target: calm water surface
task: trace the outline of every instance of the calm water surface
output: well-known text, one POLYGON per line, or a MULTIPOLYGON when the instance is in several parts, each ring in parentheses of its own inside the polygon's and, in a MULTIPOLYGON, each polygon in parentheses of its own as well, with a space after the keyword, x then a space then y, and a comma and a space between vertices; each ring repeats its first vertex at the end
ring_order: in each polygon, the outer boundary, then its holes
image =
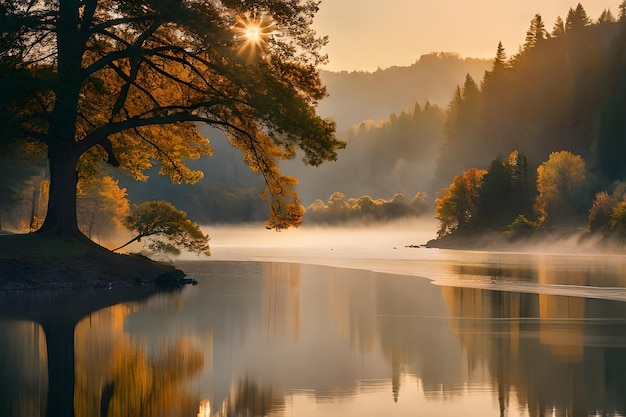
MULTIPOLYGON (((118 304, 81 317, 74 328, 74 409, 77 416, 440 416, 620 416, 626 414, 626 301, 626 263, 621 258, 514 254, 434 252, 424 255, 406 252, 383 260, 357 259, 342 262, 346 267, 279 262, 204 261, 183 263, 184 270, 200 282, 179 292, 156 295, 144 301, 118 304)), ((35 321, 0 320, 0 416, 45 416, 48 390, 48 362, 45 331, 35 321)))

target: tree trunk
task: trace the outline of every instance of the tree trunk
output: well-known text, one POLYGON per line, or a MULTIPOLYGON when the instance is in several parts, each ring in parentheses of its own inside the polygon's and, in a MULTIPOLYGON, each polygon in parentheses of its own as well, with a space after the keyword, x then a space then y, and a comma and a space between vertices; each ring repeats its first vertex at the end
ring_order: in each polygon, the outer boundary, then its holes
POLYGON ((46 335, 48 371, 48 393, 46 411, 46 417, 74 417, 75 363, 74 332, 75 323, 65 322, 60 319, 41 324, 46 335))
POLYGON ((42 233, 85 238, 78 228, 76 212, 76 187, 78 180, 77 165, 80 155, 76 140, 76 132, 79 94, 81 86, 81 69, 82 57, 85 50, 85 39, 81 33, 80 18, 81 0, 64 0, 59 2, 59 14, 56 32, 58 51, 58 85, 55 91, 56 101, 52 114, 49 139, 47 140, 50 175, 50 189, 47 216, 39 231, 42 233))
POLYGON ((46 219, 38 232, 42 233, 76 237, 83 237, 78 227, 76 211, 76 188, 78 180, 78 174, 76 168, 78 157, 66 150, 53 149, 51 146, 48 151, 50 174, 50 191, 46 219))

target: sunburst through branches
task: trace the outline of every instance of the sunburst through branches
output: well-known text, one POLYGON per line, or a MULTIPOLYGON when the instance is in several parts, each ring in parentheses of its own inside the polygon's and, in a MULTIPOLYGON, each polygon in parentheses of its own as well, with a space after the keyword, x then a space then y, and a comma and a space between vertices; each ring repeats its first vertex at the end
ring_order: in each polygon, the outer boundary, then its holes
POLYGON ((235 39, 239 44, 239 50, 240 54, 246 55, 248 60, 252 60, 256 57, 261 57, 267 53, 269 38, 277 32, 277 26, 275 21, 270 17, 264 14, 258 15, 247 15, 237 17, 233 30, 235 33, 235 39))

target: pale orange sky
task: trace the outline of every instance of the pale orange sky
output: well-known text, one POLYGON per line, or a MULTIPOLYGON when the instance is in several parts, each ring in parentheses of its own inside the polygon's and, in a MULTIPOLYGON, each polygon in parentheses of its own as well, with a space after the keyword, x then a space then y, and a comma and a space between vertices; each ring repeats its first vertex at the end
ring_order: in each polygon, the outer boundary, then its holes
MULTIPOLYGON (((537 12, 541 14, 547 29, 551 32, 557 16, 561 16, 565 20, 569 7, 576 7, 578 1, 574 0, 347 0, 323 0, 314 25, 319 35, 329 35, 330 41, 323 51, 329 55, 330 63, 323 68, 329 70, 361 70, 374 71, 379 67, 383 69, 395 65, 404 66, 412 64, 423 54, 431 52, 456 52, 465 57, 494 58, 498 42, 502 41, 508 55, 516 53, 523 42, 531 20, 537 12)), ((582 5, 593 20, 597 20, 603 9, 609 8, 617 18, 620 0, 583 0, 582 5)))

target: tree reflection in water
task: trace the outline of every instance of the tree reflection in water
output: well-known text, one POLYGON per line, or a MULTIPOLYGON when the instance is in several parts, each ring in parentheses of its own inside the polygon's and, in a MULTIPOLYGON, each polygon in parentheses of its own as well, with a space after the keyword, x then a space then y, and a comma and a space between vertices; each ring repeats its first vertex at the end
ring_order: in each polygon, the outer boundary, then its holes
POLYGON ((133 340, 124 333, 123 320, 132 304, 119 304, 144 299, 155 292, 153 288, 137 287, 103 291, 86 290, 14 293, 6 292, 0 294, 0 315, 2 331, 0 341, 0 359, 3 366, 2 387, 0 391, 0 412, 4 415, 16 417, 35 417, 45 415, 49 417, 96 416, 150 416, 193 415, 197 413, 199 400, 186 394, 182 388, 185 382, 203 368, 203 353, 192 340, 183 338, 173 341, 165 341, 158 349, 151 351, 138 340, 133 340))
POLYGON ((626 385, 626 347, 618 339, 626 328, 624 320, 626 311, 623 303, 543 294, 525 294, 465 288, 444 287, 442 291, 449 311, 449 326, 461 342, 472 368, 487 368, 493 386, 497 388, 500 409, 503 416, 508 408, 510 396, 515 395, 518 403, 526 407, 530 416, 542 416, 556 411, 560 415, 587 415, 590 410, 626 410, 623 390, 626 385))
POLYGON ((212 415, 216 417, 262 416, 271 415, 285 408, 285 398, 283 392, 276 393, 271 387, 264 387, 249 378, 246 378, 238 382, 233 392, 222 405, 222 409, 212 415))
POLYGON ((19 321, 0 321, 0 361, 2 372, 0 372, 0 416, 43 416, 45 411, 47 392, 47 369, 45 337, 41 326, 33 322, 19 321))
POLYGON ((76 328, 76 364, 77 376, 75 394, 75 408, 77 417, 106 416, 126 417, 147 416, 189 416, 197 414, 199 398, 186 392, 183 387, 186 382, 203 369, 203 355, 201 350, 191 338, 183 337, 172 342, 163 341, 155 352, 151 352, 148 346, 140 340, 135 340, 124 332, 124 319, 130 311, 129 304, 114 306, 91 315, 80 322, 76 328))

